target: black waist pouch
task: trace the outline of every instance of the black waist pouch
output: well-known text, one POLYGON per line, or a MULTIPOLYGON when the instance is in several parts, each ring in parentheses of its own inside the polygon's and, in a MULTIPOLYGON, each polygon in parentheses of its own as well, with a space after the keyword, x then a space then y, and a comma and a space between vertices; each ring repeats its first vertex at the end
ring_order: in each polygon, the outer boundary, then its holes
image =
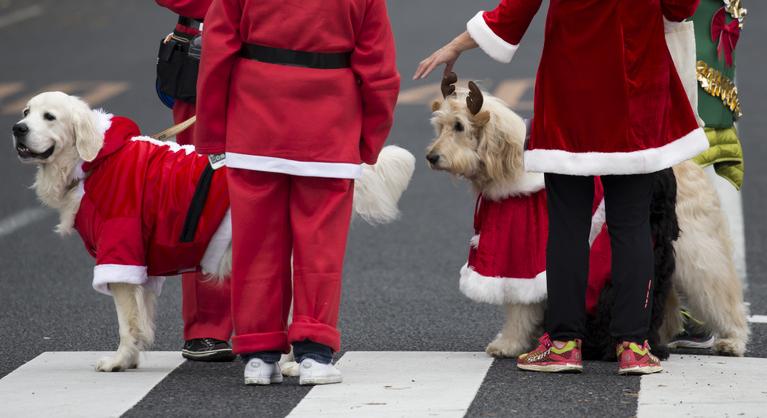
POLYGON ((178 100, 194 103, 196 98, 196 89, 199 67, 199 49, 200 37, 190 38, 181 34, 175 33, 171 38, 162 41, 158 52, 157 75, 159 89, 165 94, 178 100))

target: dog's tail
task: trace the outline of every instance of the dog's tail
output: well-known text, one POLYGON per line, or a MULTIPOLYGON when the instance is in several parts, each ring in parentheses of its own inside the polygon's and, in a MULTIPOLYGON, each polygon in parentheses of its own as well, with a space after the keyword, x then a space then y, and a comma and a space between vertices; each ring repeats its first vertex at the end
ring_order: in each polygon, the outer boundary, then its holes
POLYGON ((400 216, 398 205, 399 199, 406 189, 413 175, 415 168, 415 158, 408 150, 395 146, 388 146, 383 148, 375 165, 363 165, 363 175, 355 182, 354 213, 370 224, 383 224, 392 222, 400 216))

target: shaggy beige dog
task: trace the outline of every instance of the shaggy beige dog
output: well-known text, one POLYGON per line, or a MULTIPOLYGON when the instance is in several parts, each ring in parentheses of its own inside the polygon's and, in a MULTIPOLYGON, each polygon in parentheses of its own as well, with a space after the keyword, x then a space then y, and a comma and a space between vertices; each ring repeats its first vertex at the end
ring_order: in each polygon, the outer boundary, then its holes
MULTIPOLYGON (((684 295, 689 309, 696 318, 702 319, 717 336, 713 351, 723 354, 741 356, 745 353, 750 332, 743 298, 742 283, 735 270, 731 240, 716 192, 702 169, 692 162, 685 162, 673 168, 678 183, 677 212, 682 237, 675 243, 676 269, 673 280, 675 290, 667 304, 661 339, 667 343, 682 327, 677 294, 684 295)), ((526 131, 526 123, 499 99, 481 92, 470 82, 471 93, 463 88, 457 92, 443 84, 444 101, 434 101, 432 123, 438 136, 427 149, 427 159, 431 167, 469 180, 477 192, 492 200, 528 193, 530 185, 542 182, 542 174, 524 172, 523 154, 526 131)), ((514 357, 532 348, 535 338, 542 332, 544 302, 532 304, 506 304, 506 322, 497 337, 487 347, 486 352, 495 357, 514 357)))
MULTIPOLYGON (((58 92, 47 92, 32 98, 23 111, 23 117, 13 128, 14 145, 21 162, 38 166, 33 188, 43 204, 59 211, 60 221, 55 230, 62 235, 71 234, 84 192, 82 186, 84 179, 78 169, 83 161, 92 161, 99 153, 104 143, 103 112, 92 110, 83 100, 58 92)), ((138 366, 140 351, 151 346, 154 340, 156 294, 139 284, 121 283, 125 280, 118 278, 108 285, 116 306, 120 340, 116 353, 97 362, 96 369, 100 371, 121 371, 138 366)), ((396 219, 399 213, 397 203, 412 177, 415 159, 407 150, 393 146, 384 147, 376 166, 363 166, 363 176, 355 182, 354 213, 370 223, 387 223, 396 219)), ((231 241, 230 233, 223 244, 226 251, 206 265, 204 256, 200 265, 216 279, 223 279, 231 270, 231 241)), ((153 143, 155 147, 172 147, 176 144, 162 144, 150 138, 139 138, 153 143)), ((232 229, 228 215, 221 223, 219 230, 232 229)), ((217 239, 215 234, 207 248, 217 239)), ((102 164, 110 164, 109 159, 102 164)))

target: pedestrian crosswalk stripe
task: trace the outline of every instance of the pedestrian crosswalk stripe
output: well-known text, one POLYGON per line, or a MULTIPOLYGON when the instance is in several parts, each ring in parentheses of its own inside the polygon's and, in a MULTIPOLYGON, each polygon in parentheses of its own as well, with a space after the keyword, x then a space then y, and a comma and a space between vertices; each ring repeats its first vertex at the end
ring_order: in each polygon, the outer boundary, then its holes
POLYGON ((474 399, 493 360, 484 353, 460 352, 346 352, 336 365, 344 374, 344 382, 340 384, 314 387, 288 416, 289 418, 318 417, 353 417, 357 418, 409 416, 450 417, 463 417, 474 399))
POLYGON ((639 397, 638 418, 655 418, 684 416, 707 417, 744 416, 752 417, 763 416, 767 408, 767 389, 764 383, 764 371, 767 366, 767 359, 755 358, 740 358, 705 356, 675 355, 663 363, 664 373, 642 376, 639 397))
POLYGON ((110 352, 46 352, 20 367, 0 380, 0 399, 2 399, 2 415, 10 417, 99 417, 118 417, 137 403, 155 386, 184 361, 179 352, 149 352, 142 354, 142 363, 139 369, 118 373, 101 373, 95 371, 95 362, 103 356, 114 354, 110 352))
POLYGON ((753 315, 748 318, 751 323, 767 324, 767 315, 753 315))

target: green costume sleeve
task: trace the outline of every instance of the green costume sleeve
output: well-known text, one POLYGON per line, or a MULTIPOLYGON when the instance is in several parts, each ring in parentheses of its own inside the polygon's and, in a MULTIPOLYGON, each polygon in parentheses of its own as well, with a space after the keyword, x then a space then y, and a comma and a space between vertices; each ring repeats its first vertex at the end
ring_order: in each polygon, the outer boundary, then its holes
POLYGON ((742 148, 734 124, 741 112, 737 89, 734 84, 735 76, 735 48, 746 10, 740 7, 741 0, 702 0, 693 18, 695 28, 697 60, 697 73, 699 84, 698 112, 704 121, 711 148, 696 158, 696 162, 704 166, 713 165, 718 174, 731 182, 739 190, 743 182, 744 169, 742 148))

